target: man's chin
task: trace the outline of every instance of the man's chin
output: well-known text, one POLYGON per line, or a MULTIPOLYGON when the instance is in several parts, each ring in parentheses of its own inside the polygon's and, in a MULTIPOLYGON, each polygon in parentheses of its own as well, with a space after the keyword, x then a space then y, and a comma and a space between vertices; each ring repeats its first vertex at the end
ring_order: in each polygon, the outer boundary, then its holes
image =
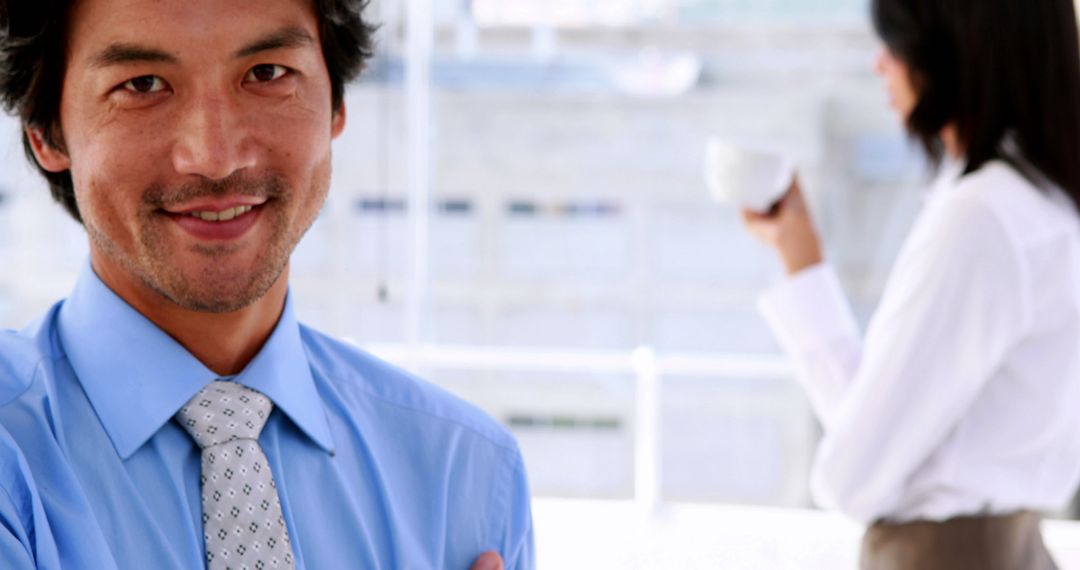
POLYGON ((247 308, 266 296, 281 275, 281 271, 264 271, 254 275, 247 273, 229 274, 215 271, 213 275, 202 273, 195 276, 178 276, 169 283, 159 283, 155 289, 168 300, 186 310, 198 312, 221 314, 234 312, 247 308))
POLYGON ((171 299, 174 303, 189 311, 219 314, 226 314, 242 310, 250 306, 260 299, 262 295, 237 295, 203 295, 179 296, 171 299))

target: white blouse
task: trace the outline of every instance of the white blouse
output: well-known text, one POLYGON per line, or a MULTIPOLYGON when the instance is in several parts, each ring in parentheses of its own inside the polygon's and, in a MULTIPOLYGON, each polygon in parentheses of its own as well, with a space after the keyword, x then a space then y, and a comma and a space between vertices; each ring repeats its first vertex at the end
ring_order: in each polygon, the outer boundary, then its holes
POLYGON ((1080 218, 1069 199, 1057 188, 1040 190, 1004 161, 993 161, 961 179, 955 166, 944 170, 933 187, 893 269, 878 308, 862 339, 833 269, 824 264, 807 269, 761 296, 760 308, 796 368, 825 431, 814 461, 811 485, 814 498, 823 507, 837 509, 864 523, 876 521, 942 520, 959 515, 1007 513, 1021 509, 1054 510, 1065 507, 1080 481, 1080 218))

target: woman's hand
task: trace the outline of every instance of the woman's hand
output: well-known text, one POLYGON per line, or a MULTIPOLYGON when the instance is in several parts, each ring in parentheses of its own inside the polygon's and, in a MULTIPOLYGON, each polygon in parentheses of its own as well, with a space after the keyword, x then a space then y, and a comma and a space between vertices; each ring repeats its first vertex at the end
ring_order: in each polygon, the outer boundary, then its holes
POLYGON ((789 275, 793 274, 822 262, 823 258, 819 240, 796 178, 786 195, 767 213, 756 212, 743 208, 742 213, 743 222, 750 233, 777 251, 789 275))

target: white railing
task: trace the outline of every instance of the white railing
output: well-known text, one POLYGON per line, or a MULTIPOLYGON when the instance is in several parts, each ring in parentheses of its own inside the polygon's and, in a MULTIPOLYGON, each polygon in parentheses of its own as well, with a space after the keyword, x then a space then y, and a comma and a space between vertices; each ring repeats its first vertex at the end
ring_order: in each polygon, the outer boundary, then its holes
POLYGON ((384 344, 380 345, 364 345, 365 349, 379 357, 416 372, 434 368, 466 370, 609 373, 631 375, 635 382, 636 415, 634 440, 635 456, 635 502, 646 512, 654 512, 660 501, 661 476, 660 395, 663 378, 667 375, 770 379, 792 375, 791 367, 783 358, 771 356, 666 354, 662 356, 650 347, 641 347, 631 351, 595 351, 429 345, 384 344))

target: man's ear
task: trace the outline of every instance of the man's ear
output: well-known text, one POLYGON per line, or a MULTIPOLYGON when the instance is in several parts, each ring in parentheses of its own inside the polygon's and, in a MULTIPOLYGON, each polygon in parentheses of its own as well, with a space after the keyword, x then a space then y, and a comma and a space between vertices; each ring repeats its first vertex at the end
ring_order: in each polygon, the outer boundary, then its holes
POLYGON ((332 121, 332 138, 337 138, 342 133, 346 123, 346 106, 344 101, 342 101, 337 110, 333 112, 332 121))
POLYGON ((30 142, 31 148, 38 163, 43 169, 49 172, 57 173, 69 170, 71 166, 71 161, 66 152, 55 147, 46 141, 43 132, 38 128, 26 126, 25 132, 30 142))

